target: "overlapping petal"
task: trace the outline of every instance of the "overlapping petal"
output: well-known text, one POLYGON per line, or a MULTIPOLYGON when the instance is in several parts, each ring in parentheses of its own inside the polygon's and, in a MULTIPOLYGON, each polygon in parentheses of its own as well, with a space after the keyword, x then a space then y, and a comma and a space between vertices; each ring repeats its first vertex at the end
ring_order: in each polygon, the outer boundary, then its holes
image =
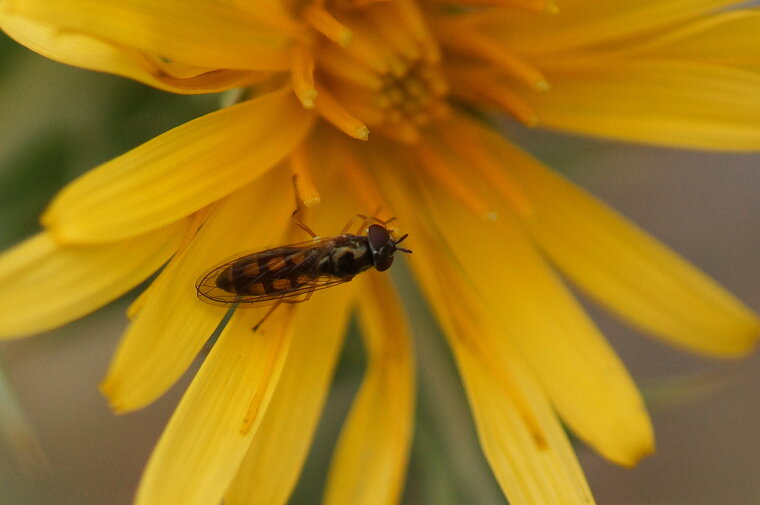
POLYGON ((116 412, 124 412, 143 407, 165 392, 184 372, 222 319, 226 308, 212 306, 198 301, 194 284, 201 274, 228 257, 247 249, 265 249, 280 241, 290 216, 292 202, 286 193, 271 193, 270 185, 289 184, 283 173, 273 172, 237 192, 218 203, 191 244, 171 262, 151 286, 139 312, 122 339, 101 388, 116 412), (241 223, 245 223, 245 233, 241 229, 241 223), (268 219, 260 219, 266 213, 268 219))
POLYGON ((313 118, 288 91, 277 91, 207 115, 184 124, 104 164, 71 183, 55 198, 43 217, 43 222, 59 241, 73 243, 109 241, 136 235, 156 228, 190 214, 243 186, 265 172, 288 155, 309 131, 313 118), (291 126, 285 129, 276 126, 284 120, 291 126))
POLYGON ((557 3, 561 12, 555 15, 549 15, 527 11, 507 9, 476 13, 467 17, 479 27, 511 50, 523 55, 555 54, 585 48, 598 47, 644 38, 659 30, 671 27, 736 3, 730 0, 663 0, 655 2, 644 2, 637 0, 617 0, 602 4, 586 0, 557 3))
POLYGON ((316 293, 304 308, 296 311, 293 324, 294 336, 289 355, 273 399, 246 455, 241 464, 225 498, 227 505, 246 505, 254 502, 258 505, 284 505, 292 492, 309 448, 327 393, 349 316, 354 285, 349 284, 331 288, 328 293, 316 293))
MULTIPOLYGON (((577 301, 549 268, 514 219, 502 211, 496 221, 489 221, 475 215, 433 184, 418 188, 428 205, 424 214, 430 225, 437 225, 450 253, 461 266, 463 275, 474 281, 474 290, 479 292, 503 335, 517 344, 561 416, 578 435, 605 456, 616 462, 630 465, 653 450, 652 428, 638 391, 624 366, 577 301), (471 244, 488 244, 479 247, 471 244)), ((451 158, 450 163, 456 166, 457 161, 451 158)), ((403 184, 412 185, 413 181, 408 180, 403 184)))
POLYGON ((575 61, 569 58, 545 69, 552 86, 551 92, 527 95, 516 89, 533 109, 544 127, 660 145, 735 151, 760 151, 760 131, 757 127, 760 116, 760 74, 749 70, 702 62, 658 60, 628 62, 611 60, 575 61))
POLYGON ((0 280, 3 288, 0 292, 0 338, 10 338, 23 336, 51 329, 72 321, 105 305, 146 279, 171 257, 188 225, 185 219, 154 231, 125 240, 96 245, 60 246, 46 231, 36 235, 0 256, 0 280))
POLYGON ((48 58, 71 65, 91 70, 101 71, 133 79, 148 85, 170 92, 190 94, 218 92, 235 87, 251 84, 262 78, 265 74, 250 71, 209 69, 200 67, 194 68, 191 74, 179 75, 174 70, 176 63, 168 62, 155 55, 151 56, 138 50, 115 46, 107 43, 100 39, 74 32, 63 32, 58 28, 38 23, 19 16, 4 15, 0 10, 0 28, 21 44, 48 58))
POLYGON ((556 265, 582 288, 619 315, 642 328, 677 345, 701 352, 719 355, 734 355, 747 352, 757 341, 760 331, 760 321, 757 315, 724 289, 672 251, 649 236, 630 222, 521 151, 505 142, 495 133, 479 128, 486 150, 491 149, 494 157, 510 168, 510 174, 519 184, 533 205, 533 214, 524 224, 556 265))
POLYGON ((471 287, 456 278, 462 273, 436 266, 438 273, 416 261, 415 270, 421 277, 425 291, 443 325, 455 354, 475 419, 482 448, 499 483, 510 502, 516 505, 569 505, 592 504, 594 501, 571 446, 547 399, 521 362, 521 356, 515 351, 510 351, 510 345, 501 331, 490 325, 489 316, 478 308, 478 303, 467 290, 471 287))
POLYGON ((291 312, 284 309, 273 314, 256 333, 250 329, 260 320, 260 314, 254 311, 240 310, 233 316, 188 389, 161 437, 150 459, 137 492, 136 505, 161 505, 169 503, 181 503, 187 505, 203 505, 220 502, 226 489, 247 449, 266 410, 279 379, 291 340, 291 312))
POLYGON ((679 61, 701 61, 760 71, 760 41, 756 35, 760 30, 760 9, 730 10, 720 14, 706 16, 693 22, 648 39, 630 47, 625 48, 622 54, 629 58, 665 59, 679 61))
POLYGON ((324 503, 330 505, 391 505, 397 503, 403 486, 411 437, 414 412, 414 379, 410 335, 395 292, 387 279, 380 274, 371 274, 360 284, 359 311, 362 331, 369 358, 369 362, 364 380, 356 397, 337 446, 330 471, 324 503))
POLYGON ((263 22, 249 10, 223 0, 205 1, 165 0, 158 2, 147 0, 61 0, 54 2, 42 0, 3 0, 0 10, 5 16, 25 17, 43 25, 105 41, 109 45, 137 50, 169 59, 212 69, 227 68, 232 69, 285 70, 288 63, 287 53, 292 33, 285 33, 282 26, 273 26, 263 22))
POLYGON ((477 351, 466 344, 454 346, 484 452, 498 480, 510 502, 516 505, 592 505, 594 501, 571 446, 557 418, 539 386, 519 363, 515 354, 500 366, 509 367, 505 373, 513 375, 514 385, 506 385, 493 368, 484 367, 484 350, 477 351), (514 397, 519 394, 527 401, 524 406, 514 397), (526 421, 526 415, 530 416, 530 421, 526 421))
POLYGON ((512 351, 505 334, 494 326, 482 303, 477 301, 473 285, 466 281, 466 275, 455 267, 445 245, 432 234, 428 220, 433 218, 418 207, 419 196, 410 186, 393 177, 391 169, 375 172, 385 193, 398 213, 412 218, 404 220, 405 229, 415 238, 415 252, 411 257, 418 278, 448 336, 464 379, 476 421, 482 447, 507 498, 516 505, 579 504, 594 503, 569 443, 547 401, 522 367, 520 355, 512 351), (438 261, 426 261, 434 252, 438 261))
POLYGON ((447 223, 446 238, 469 278, 477 279, 477 287, 497 319, 500 331, 519 346, 561 416, 578 435, 609 459, 621 464, 631 465, 654 450, 652 427, 637 388, 620 360, 580 305, 548 267, 520 228, 509 216, 503 215, 495 224, 467 214, 466 210, 443 201, 439 195, 431 213, 441 223, 447 223), (478 244, 489 243, 489 247, 463 247, 459 244, 478 244), (510 240, 488 241, 493 236, 507 236, 510 240))

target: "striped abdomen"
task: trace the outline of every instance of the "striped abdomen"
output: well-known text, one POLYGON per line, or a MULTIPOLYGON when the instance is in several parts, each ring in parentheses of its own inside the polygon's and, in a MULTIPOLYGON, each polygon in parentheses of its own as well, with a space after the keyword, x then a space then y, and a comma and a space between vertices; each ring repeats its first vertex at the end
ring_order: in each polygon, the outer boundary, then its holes
POLYGON ((289 251, 280 251, 276 254, 267 255, 260 254, 243 257, 228 266, 216 279, 216 286, 227 292, 245 296, 269 295, 294 290, 310 282, 319 274, 314 271, 314 260, 317 252, 313 249, 293 249, 289 251))

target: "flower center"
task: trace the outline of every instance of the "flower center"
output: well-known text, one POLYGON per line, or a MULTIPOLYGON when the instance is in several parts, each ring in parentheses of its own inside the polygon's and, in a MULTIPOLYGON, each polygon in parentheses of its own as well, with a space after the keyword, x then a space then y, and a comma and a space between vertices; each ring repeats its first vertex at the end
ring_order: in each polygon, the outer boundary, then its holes
POLYGON ((366 137, 367 129, 406 142, 415 142, 419 137, 419 129, 434 119, 444 117, 448 112, 446 101, 448 86, 440 67, 441 53, 422 16, 413 0, 396 0, 388 2, 337 1, 324 5, 314 2, 303 9, 303 18, 318 33, 311 48, 301 49, 294 65, 294 90, 306 107, 313 105, 320 114, 340 129, 357 138, 366 137), (313 85, 311 89, 298 79, 298 59, 308 81, 310 72, 313 85))

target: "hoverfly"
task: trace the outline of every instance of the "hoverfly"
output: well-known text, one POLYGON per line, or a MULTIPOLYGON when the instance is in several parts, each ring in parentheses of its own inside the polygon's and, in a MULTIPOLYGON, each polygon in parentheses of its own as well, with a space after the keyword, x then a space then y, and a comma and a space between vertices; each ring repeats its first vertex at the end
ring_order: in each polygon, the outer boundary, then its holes
POLYGON ((213 304, 239 304, 243 306, 257 304, 275 304, 272 308, 256 326, 254 331, 280 303, 299 303, 307 301, 315 291, 338 285, 352 280, 354 276, 373 267, 379 271, 385 271, 391 266, 396 250, 408 253, 412 251, 398 246, 408 235, 403 236, 398 240, 393 240, 383 221, 359 215, 365 220, 360 229, 370 220, 379 221, 368 227, 366 235, 360 235, 344 233, 331 237, 319 238, 304 225, 294 220, 296 224, 314 236, 313 240, 274 248, 240 256, 220 264, 207 271, 196 283, 197 294, 202 301, 213 304))

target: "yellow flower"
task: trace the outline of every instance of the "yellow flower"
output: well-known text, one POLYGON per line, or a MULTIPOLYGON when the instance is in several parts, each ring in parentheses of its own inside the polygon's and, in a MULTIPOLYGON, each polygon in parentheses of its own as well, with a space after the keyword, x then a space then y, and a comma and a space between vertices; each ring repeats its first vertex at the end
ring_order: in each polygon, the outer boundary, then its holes
MULTIPOLYGON (((412 268, 443 328, 462 374, 486 458, 512 504, 590 504, 593 500, 559 420, 609 460, 629 466, 654 449, 651 424, 633 380, 555 271, 554 267, 612 311, 647 332, 687 349, 720 356, 741 355, 754 345, 760 326, 756 315, 681 258, 470 116, 473 110, 505 113, 524 124, 648 143, 725 150, 760 149, 760 59, 757 44, 760 10, 730 10, 734 1, 689 0, 591 2, 576 0, 557 6, 549 0, 344 0, 304 2, 150 0, 0 0, 0 22, 7 33, 33 50, 61 62, 125 76, 174 93, 209 93, 243 87, 239 103, 182 125, 93 170, 61 191, 43 216, 44 231, 0 257, 2 335, 11 338, 57 327, 100 307, 167 265, 130 309, 131 322, 102 388, 117 412, 141 408, 165 392, 186 369, 222 320, 226 310, 199 302, 192 285, 212 265, 241 250, 262 248, 292 240, 292 173, 310 213, 309 225, 323 235, 337 231, 349 215, 381 208, 409 234, 412 268)), ((370 359, 366 375, 336 450, 325 497, 326 504, 395 503, 402 487, 412 422, 414 385, 409 337, 400 305, 385 274, 368 273, 347 284, 317 294, 308 303, 279 309, 256 334, 250 330, 262 312, 240 309, 231 318, 173 415, 146 469, 137 497, 138 504, 285 503, 296 481, 317 422, 349 314, 357 307, 370 359)))

